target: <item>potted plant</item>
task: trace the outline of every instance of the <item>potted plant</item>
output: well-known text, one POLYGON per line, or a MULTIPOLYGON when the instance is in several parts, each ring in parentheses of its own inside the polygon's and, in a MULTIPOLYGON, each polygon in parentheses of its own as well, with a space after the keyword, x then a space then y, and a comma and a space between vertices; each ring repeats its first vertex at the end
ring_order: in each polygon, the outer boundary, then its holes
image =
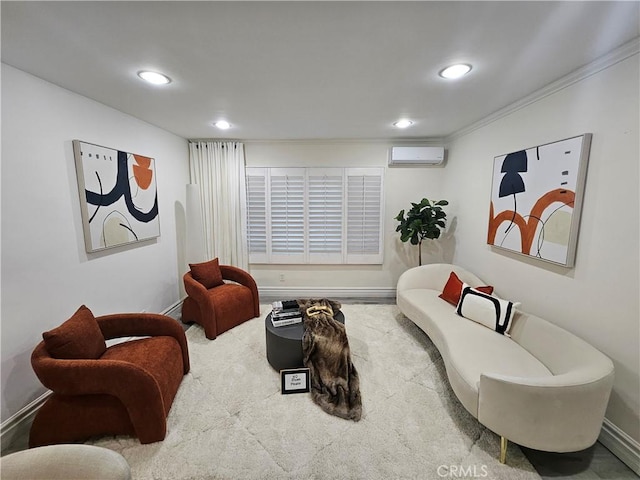
POLYGON ((441 232, 446 226, 446 213, 441 207, 448 205, 448 201, 444 200, 433 202, 424 197, 420 203, 412 203, 411 209, 407 212, 405 218, 405 209, 401 210, 395 219, 400 222, 396 229, 401 235, 401 241, 404 242, 410 241, 412 245, 418 245, 419 251, 419 265, 422 265, 421 252, 421 247, 424 239, 436 239, 440 237, 441 232))

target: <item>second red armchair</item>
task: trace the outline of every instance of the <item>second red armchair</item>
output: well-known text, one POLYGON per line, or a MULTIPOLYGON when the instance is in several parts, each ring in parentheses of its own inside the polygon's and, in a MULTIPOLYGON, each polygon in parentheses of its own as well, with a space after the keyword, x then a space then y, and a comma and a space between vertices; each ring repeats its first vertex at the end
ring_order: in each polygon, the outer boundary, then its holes
POLYGON ((185 288, 188 297, 184 300, 182 308, 182 323, 197 323, 203 327, 207 338, 214 339, 220 334, 244 322, 260 315, 259 299, 257 286, 252 276, 247 272, 237 267, 226 265, 220 265, 217 258, 210 261, 197 264, 190 264, 191 270, 183 276, 185 288))

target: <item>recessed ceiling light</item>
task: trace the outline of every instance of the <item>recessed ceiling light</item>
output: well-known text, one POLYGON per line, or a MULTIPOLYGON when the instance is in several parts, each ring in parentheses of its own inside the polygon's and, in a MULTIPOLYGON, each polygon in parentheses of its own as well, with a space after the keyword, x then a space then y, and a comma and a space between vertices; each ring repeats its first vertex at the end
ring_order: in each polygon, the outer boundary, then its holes
POLYGON ((393 123, 394 126, 398 128, 406 128, 412 125, 413 125, 413 121, 406 119, 401 119, 393 123))
POLYGON ((231 126, 231 124, 229 122, 222 120, 215 122, 214 125, 216 127, 223 130, 229 129, 231 126))
POLYGON ((171 83, 171 79, 165 75, 160 73, 149 71, 138 71, 138 76, 144 80, 155 85, 163 85, 171 83))
POLYGON ((472 67, 467 64, 457 64, 448 67, 439 72, 439 75, 444 78, 451 79, 456 79, 461 77, 465 75, 470 72, 472 67))

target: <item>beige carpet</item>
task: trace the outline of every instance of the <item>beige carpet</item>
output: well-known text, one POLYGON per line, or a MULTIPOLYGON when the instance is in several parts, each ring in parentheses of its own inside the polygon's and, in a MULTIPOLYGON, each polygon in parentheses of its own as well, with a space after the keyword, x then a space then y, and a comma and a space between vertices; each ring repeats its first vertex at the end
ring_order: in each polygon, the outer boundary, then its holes
MULTIPOLYGON (((368 479, 411 479, 476 478, 514 480, 540 478, 517 446, 510 444, 507 466, 498 463, 499 438, 481 425, 462 407, 449 387, 440 355, 426 335, 401 314, 395 305, 343 305, 354 364, 360 375, 364 419, 357 423, 328 415, 313 403, 308 394, 281 395, 279 374, 266 361, 264 319, 258 318, 245 323, 211 341, 206 339, 201 328, 196 325, 187 331, 192 369, 182 383, 168 418, 168 434, 163 442, 143 446, 130 437, 103 438, 92 443, 121 452, 131 465, 134 479, 368 479)), ((263 316, 270 310, 262 306, 263 316)))

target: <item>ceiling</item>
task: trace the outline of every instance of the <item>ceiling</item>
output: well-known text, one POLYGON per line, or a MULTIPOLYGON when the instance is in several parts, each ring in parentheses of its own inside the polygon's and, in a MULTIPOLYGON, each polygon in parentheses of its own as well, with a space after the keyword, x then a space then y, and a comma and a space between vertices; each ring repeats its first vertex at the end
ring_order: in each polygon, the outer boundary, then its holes
POLYGON ((572 72, 640 35, 640 2, 283 2, 133 1, 63 2, 1 1, 1 61, 186 138, 286 139, 435 139, 447 137, 572 72), (474 65, 470 74, 455 82, 437 76, 442 68, 457 61, 474 65), (145 84, 135 75, 144 68, 163 72, 174 81, 162 87, 145 84), (401 131, 391 124, 403 116, 414 120, 413 126, 401 131), (210 125, 219 118, 228 120, 233 128, 222 132, 210 125))

